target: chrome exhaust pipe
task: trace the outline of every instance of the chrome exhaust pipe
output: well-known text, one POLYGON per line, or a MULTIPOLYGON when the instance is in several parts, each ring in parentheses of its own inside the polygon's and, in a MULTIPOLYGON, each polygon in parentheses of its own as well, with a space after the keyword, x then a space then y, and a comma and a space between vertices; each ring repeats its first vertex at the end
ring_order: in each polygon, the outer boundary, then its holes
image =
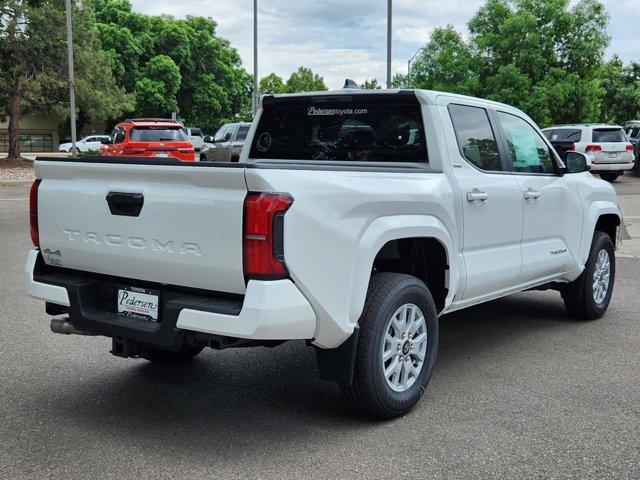
POLYGON ((83 331, 76 329, 73 325, 69 320, 67 315, 59 315, 53 317, 50 324, 50 328, 53 333, 63 334, 68 335, 91 335, 83 331))

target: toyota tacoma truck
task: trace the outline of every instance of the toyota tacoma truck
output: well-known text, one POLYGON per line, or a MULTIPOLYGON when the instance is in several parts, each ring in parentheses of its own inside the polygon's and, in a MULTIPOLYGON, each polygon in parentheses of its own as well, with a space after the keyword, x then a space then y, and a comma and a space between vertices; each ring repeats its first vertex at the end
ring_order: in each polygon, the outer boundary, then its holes
POLYGON ((563 162, 534 122, 516 108, 486 100, 423 90, 344 91, 264 96, 238 163, 181 162, 173 159, 133 157, 39 158, 35 163, 36 180, 30 194, 30 225, 34 249, 29 252, 25 271, 28 294, 45 302, 54 333, 101 336, 112 338, 111 354, 163 363, 187 362, 208 346, 215 349, 278 345, 289 340, 304 340, 315 350, 320 378, 338 383, 348 400, 365 413, 384 418, 402 415, 415 405, 426 390, 437 357, 439 316, 521 291, 553 289, 560 293, 570 315, 582 320, 595 320, 607 312, 615 280, 615 247, 621 216, 614 188, 590 174, 584 153, 569 152, 563 162))

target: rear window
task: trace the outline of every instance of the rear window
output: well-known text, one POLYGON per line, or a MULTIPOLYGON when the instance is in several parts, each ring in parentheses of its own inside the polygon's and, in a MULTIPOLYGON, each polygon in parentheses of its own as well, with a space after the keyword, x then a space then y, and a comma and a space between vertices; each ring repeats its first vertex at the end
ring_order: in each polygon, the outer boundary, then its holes
POLYGON ((593 134, 592 141, 596 143, 626 143, 627 139, 624 131, 620 128, 616 129, 594 129, 593 134))
POLYGON ((195 128, 191 128, 190 131, 190 135, 196 137, 202 137, 202 133, 200 129, 195 128))
POLYGON ((265 159, 365 162, 428 162, 420 105, 414 94, 400 94, 392 95, 382 94, 370 95, 350 95, 284 98, 265 102, 264 109, 257 127, 250 154, 252 158, 265 159))
POLYGON ((550 137, 545 131, 545 134, 550 141, 559 141, 580 142, 582 135, 582 129, 557 129, 553 131, 550 137))
POLYGON ((251 126, 240 126, 237 135, 236 139, 237 141, 241 141, 245 140, 249 131, 250 127, 251 126))
POLYGON ((144 141, 148 142, 171 141, 187 141, 188 139, 183 129, 177 128, 142 128, 138 127, 131 130, 130 135, 130 141, 144 141))

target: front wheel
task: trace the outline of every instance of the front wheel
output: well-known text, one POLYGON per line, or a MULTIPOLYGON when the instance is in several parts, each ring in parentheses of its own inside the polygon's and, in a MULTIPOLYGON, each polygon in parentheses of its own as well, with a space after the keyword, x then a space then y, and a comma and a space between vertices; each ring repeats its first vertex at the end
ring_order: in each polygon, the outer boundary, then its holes
POLYGON ((578 279, 568 285, 562 294, 565 306, 570 314, 579 319, 594 320, 603 316, 609 305, 614 287, 615 275, 615 250, 611 238, 605 233, 596 230, 590 252, 584 271, 578 279))
POLYGON ((621 176, 621 172, 614 172, 612 173, 601 173, 600 175, 601 179, 602 179, 609 182, 614 182, 621 176))
POLYGON ((382 418, 393 418, 404 414, 414 407, 423 394, 431 376, 436 359, 438 339, 438 322, 436 308, 430 292, 422 281, 409 275, 394 273, 379 273, 371 277, 363 313, 359 321, 360 331, 355 358, 353 385, 341 384, 341 389, 348 400, 358 409, 367 414, 382 418))

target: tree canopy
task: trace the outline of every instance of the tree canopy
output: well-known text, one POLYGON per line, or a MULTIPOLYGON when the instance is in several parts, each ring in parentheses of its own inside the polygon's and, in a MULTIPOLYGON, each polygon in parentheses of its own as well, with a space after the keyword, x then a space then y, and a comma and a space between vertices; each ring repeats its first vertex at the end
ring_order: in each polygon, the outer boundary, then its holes
POLYGON ((323 78, 317 74, 313 73, 311 69, 301 66, 297 70, 292 73, 286 83, 285 92, 290 93, 320 91, 324 91, 328 90, 323 78))
MULTIPOLYGON (((19 157, 19 121, 24 114, 32 112, 45 112, 49 115, 63 119, 68 115, 69 89, 67 70, 65 7, 63 0, 6 0, 1 4, 2 18, 0 25, 0 114, 9 118, 9 158, 19 157)), ((110 66, 110 58, 101 48, 93 12, 90 6, 83 2, 76 2, 73 9, 77 107, 80 113, 80 122, 115 116, 132 107, 132 97, 116 84, 110 66)))
MULTIPOLYGON (((517 106, 526 112, 542 125, 587 121, 610 121, 621 122, 640 113, 638 105, 640 65, 634 64, 626 68, 618 58, 606 63, 604 56, 609 40, 606 30, 609 18, 602 3, 597 0, 580 0, 576 3, 569 0, 487 0, 468 24, 470 36, 466 41, 452 26, 436 29, 412 66, 410 82, 413 87, 448 91, 487 98, 517 106)), ((400 75, 394 79, 395 86, 406 86, 408 77, 400 75)))
POLYGON ((251 77, 242 66, 238 52, 230 46, 228 41, 216 36, 216 23, 212 18, 194 17, 178 19, 168 16, 151 16, 133 12, 129 0, 92 0, 98 22, 97 26, 103 46, 110 58, 112 71, 118 85, 135 94, 136 102, 134 111, 139 114, 168 115, 174 110, 190 124, 212 132, 221 123, 247 118, 250 110, 251 77))
POLYGON ((296 71, 292 72, 286 82, 279 76, 273 72, 260 79, 259 86, 259 90, 261 94, 297 93, 303 92, 322 91, 328 90, 323 78, 317 74, 313 73, 311 69, 301 66, 296 71))

